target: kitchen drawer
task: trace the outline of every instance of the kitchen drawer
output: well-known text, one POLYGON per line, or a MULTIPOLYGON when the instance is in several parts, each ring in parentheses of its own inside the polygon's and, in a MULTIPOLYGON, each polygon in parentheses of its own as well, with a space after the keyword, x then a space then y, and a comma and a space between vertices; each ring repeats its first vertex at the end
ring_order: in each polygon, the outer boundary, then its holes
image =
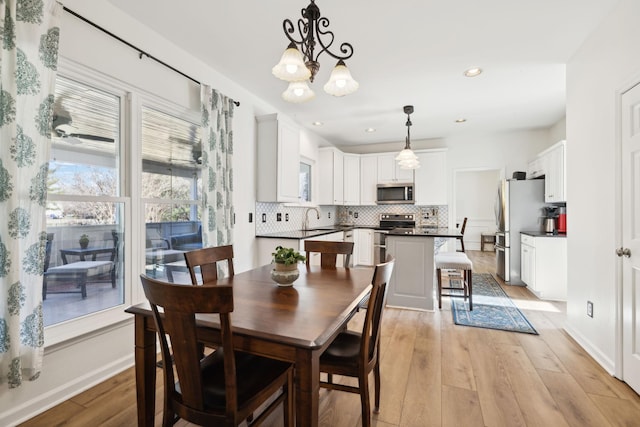
POLYGON ((534 246, 535 244, 535 238, 532 236, 525 234, 521 234, 521 244, 525 244, 527 245, 534 246))

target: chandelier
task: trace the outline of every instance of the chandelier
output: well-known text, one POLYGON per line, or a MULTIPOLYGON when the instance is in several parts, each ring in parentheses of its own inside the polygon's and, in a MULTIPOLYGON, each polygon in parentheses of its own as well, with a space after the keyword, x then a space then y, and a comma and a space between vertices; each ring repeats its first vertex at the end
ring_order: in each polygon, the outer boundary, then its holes
POLYGON ((412 114, 414 110, 413 106, 409 105, 404 107, 404 113, 407 114, 407 119, 406 123, 407 129, 407 135, 404 149, 400 151, 400 152, 395 158, 399 165, 401 169, 416 169, 420 168, 420 163, 415 153, 411 150, 410 141, 410 128, 412 125, 410 118, 410 114, 412 114))
POLYGON ((294 34, 296 28, 290 19, 284 19, 283 24, 284 33, 290 42, 277 65, 272 68, 273 75, 280 79, 290 82, 288 87, 282 95, 286 101, 298 103, 307 101, 314 98, 315 94, 307 83, 313 81, 321 65, 317 60, 322 53, 326 53, 338 61, 323 89, 329 94, 338 97, 350 94, 356 91, 360 85, 352 77, 344 61, 350 58, 353 54, 353 48, 351 44, 345 42, 340 45, 340 53, 334 53, 329 50, 334 41, 334 33, 328 30, 329 19, 320 15, 320 11, 313 0, 310 4, 301 10, 302 18, 298 19, 297 25, 298 35, 294 34))

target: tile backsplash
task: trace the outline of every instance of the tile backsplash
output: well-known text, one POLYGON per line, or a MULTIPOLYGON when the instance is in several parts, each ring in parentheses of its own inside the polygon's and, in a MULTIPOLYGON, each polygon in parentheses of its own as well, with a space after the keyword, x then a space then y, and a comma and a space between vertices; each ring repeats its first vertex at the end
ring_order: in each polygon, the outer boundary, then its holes
MULTIPOLYGON (((317 214, 313 209, 308 212, 309 227, 320 227, 338 224, 351 224, 361 226, 376 226, 379 222, 379 214, 384 213, 402 214, 411 213, 416 214, 416 222, 418 226, 429 226, 448 227, 448 205, 434 206, 394 205, 390 206, 317 206, 321 218, 317 220, 317 214)), ((289 231, 300 230, 308 207, 294 206, 278 203, 270 203, 256 202, 255 218, 256 234, 265 234, 289 231), (266 221, 262 223, 263 215, 266 221)))

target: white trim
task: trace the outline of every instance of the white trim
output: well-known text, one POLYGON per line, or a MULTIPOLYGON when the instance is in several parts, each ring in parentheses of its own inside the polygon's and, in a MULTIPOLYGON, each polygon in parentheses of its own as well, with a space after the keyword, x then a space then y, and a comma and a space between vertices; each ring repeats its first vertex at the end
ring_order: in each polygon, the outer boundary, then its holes
POLYGON ((568 333, 570 337, 576 341, 597 363, 611 375, 615 377, 615 363, 602 352, 586 338, 576 330, 572 328, 567 324, 565 324, 563 329, 568 333))

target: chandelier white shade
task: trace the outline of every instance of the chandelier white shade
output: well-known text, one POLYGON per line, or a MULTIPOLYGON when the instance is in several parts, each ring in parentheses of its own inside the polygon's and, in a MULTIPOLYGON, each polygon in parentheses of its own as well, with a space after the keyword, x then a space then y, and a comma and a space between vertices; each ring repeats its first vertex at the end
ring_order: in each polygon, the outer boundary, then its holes
POLYGON ((329 80, 324 86, 325 93, 338 97, 350 94, 356 91, 359 86, 358 82, 353 79, 350 72, 343 61, 339 60, 332 72, 329 80))
POLYGON ((272 74, 279 79, 290 82, 303 81, 308 79, 311 77, 311 73, 304 62, 304 58, 293 42, 289 44, 282 56, 279 63, 272 68, 272 74))
POLYGON ((300 103, 308 101, 314 98, 315 94, 312 89, 309 88, 306 81, 299 81, 295 82, 291 82, 286 90, 282 94, 282 98, 286 101, 294 103, 300 103))

